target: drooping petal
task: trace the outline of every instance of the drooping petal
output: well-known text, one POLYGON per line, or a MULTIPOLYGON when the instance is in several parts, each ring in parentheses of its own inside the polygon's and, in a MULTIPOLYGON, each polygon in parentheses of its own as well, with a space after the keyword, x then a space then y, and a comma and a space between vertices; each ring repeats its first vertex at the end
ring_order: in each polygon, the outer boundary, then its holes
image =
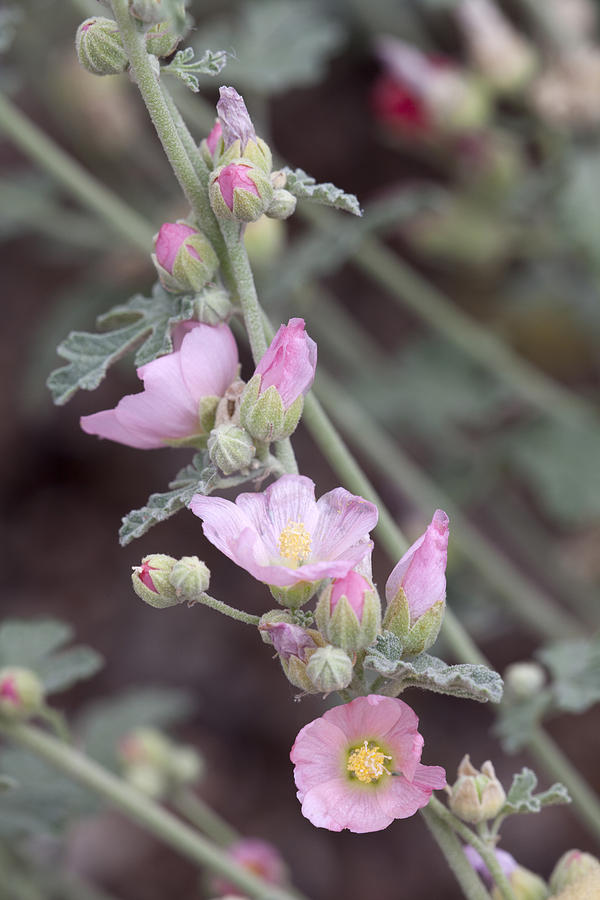
POLYGON ((191 397, 198 399, 205 396, 223 396, 237 376, 239 362, 237 345, 230 329, 226 324, 215 326, 198 323, 197 327, 185 336, 181 345, 180 356, 180 365, 184 384, 191 397))
POLYGON ((419 764, 411 783, 403 776, 394 776, 387 781, 385 791, 380 792, 379 797, 380 807, 393 818, 407 818, 428 804, 433 789, 442 789, 446 783, 445 770, 437 766, 426 766, 419 764))
POLYGON ((317 502, 319 517, 317 528, 313 536, 313 553, 321 557, 339 558, 344 551, 367 537, 369 532, 377 524, 378 516, 377 507, 360 496, 354 495, 340 487, 323 495, 317 502))
POLYGON ((411 621, 415 621, 437 602, 445 600, 446 590, 445 572, 447 561, 447 554, 449 523, 448 515, 441 510, 436 510, 430 524, 425 532, 407 551, 391 573, 386 586, 386 597, 390 603, 401 587, 404 591, 410 608, 411 621))
POLYGON ((203 520, 203 531, 205 535, 217 548, 236 563, 235 549, 242 533, 248 529, 253 530, 247 516, 235 503, 220 497, 208 497, 201 494, 195 494, 190 503, 190 508, 192 512, 203 520))
POLYGON ((139 449, 155 449, 166 446, 161 439, 149 434, 145 434, 136 428, 123 426, 117 418, 116 409, 100 411, 80 418, 80 426, 85 433, 118 442, 125 445, 139 449))
POLYGON ((156 359, 137 370, 144 383, 144 392, 125 396, 116 407, 117 419, 126 427, 132 427, 166 441, 170 438, 179 439, 198 433, 200 427, 198 419, 198 404, 192 399, 183 382, 180 365, 180 353, 171 353, 156 359))

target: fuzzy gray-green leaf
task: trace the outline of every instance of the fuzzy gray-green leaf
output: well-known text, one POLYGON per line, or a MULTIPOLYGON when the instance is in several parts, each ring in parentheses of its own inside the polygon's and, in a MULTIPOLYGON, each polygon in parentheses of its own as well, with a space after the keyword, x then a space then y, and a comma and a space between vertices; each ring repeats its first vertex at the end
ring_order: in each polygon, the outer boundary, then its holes
POLYGON ((521 773, 515 775, 511 786, 508 792, 506 802, 501 811, 501 815, 521 814, 526 813, 537 813, 545 806, 570 803, 571 799, 566 788, 560 783, 553 784, 550 788, 543 792, 536 794, 532 793, 537 785, 537 777, 531 769, 523 768, 521 773))
POLYGON ((357 197, 352 194, 348 194, 331 183, 317 184, 314 178, 301 169, 293 170, 287 167, 282 170, 286 176, 286 189, 299 199, 309 200, 347 212, 360 217, 362 213, 357 197))

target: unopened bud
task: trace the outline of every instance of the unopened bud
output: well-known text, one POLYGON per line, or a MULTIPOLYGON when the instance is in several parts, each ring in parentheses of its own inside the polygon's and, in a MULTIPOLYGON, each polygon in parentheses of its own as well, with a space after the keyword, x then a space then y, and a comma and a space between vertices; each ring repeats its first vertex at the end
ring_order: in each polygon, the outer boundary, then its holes
POLYGON ((170 23, 165 21, 157 23, 147 31, 145 36, 147 52, 157 57, 166 57, 173 53, 177 46, 180 40, 180 36, 174 33, 171 28, 170 23))
POLYGON ((137 595, 148 604, 156 608, 165 608, 182 603, 184 598, 178 597, 175 588, 171 583, 170 576, 177 560, 170 556, 162 554, 153 554, 144 558, 140 566, 133 567, 132 576, 132 585, 137 595))
POLYGON ((124 773, 125 780, 132 786, 142 793, 151 798, 157 800, 163 798, 167 790, 167 779, 164 773, 150 765, 142 764, 136 764, 127 768, 124 773))
POLYGON ((247 158, 240 158, 220 167, 212 174, 209 193, 212 210, 217 218, 246 222, 256 221, 268 210, 273 197, 273 189, 267 174, 260 168, 254 165, 247 158))
POLYGON ((381 629, 381 604, 378 594, 370 583, 359 573, 351 571, 346 577, 334 580, 321 594, 315 612, 316 621, 320 631, 329 642, 349 653, 353 653, 372 644, 381 629))
POLYGON ((505 687, 507 694, 518 700, 523 700, 534 696, 541 690, 545 683, 546 679, 545 673, 542 667, 538 664, 534 662, 518 662, 508 666, 504 674, 505 687))
POLYGON ((153 0, 129 0, 130 11, 133 16, 144 23, 158 23, 165 19, 165 7, 168 6, 171 14, 184 24, 185 20, 185 12, 186 0, 153 0))
POLYGON ((169 767, 169 771, 172 778, 176 783, 183 785, 189 785, 199 781, 202 776, 204 769, 204 762, 202 757, 193 747, 187 746, 180 746, 174 745, 170 754, 169 767))
POLYGON ((284 220, 290 217, 295 211, 297 203, 296 197, 288 191, 284 189, 275 189, 270 205, 266 211, 266 215, 271 218, 284 220))
POLYGON ((226 320, 231 314, 233 307, 228 294, 222 287, 212 284, 206 286, 194 299, 194 311, 193 320, 213 326, 217 325, 226 320))
POLYGON ((200 148, 203 158, 208 168, 213 170, 223 152, 223 140, 221 123, 218 119, 210 132, 205 139, 201 141, 200 148))
POLYGON ((202 594, 208 590, 210 582, 210 571, 204 562, 195 556, 183 557, 175 563, 169 575, 169 581, 174 589, 179 602, 193 603, 202 594))
POLYGON ((101 76, 119 74, 125 71, 128 65, 128 57, 123 47, 119 28, 114 20, 102 17, 93 17, 84 21, 79 27, 76 34, 76 51, 79 62, 90 73, 101 76))
POLYGON ((593 874, 600 878, 600 861, 593 855, 574 849, 566 852, 557 862, 550 878, 550 889, 553 894, 558 894, 569 886, 578 884, 593 874))
POLYGON ((251 437, 245 429, 237 425, 231 423, 220 425, 212 430, 208 440, 208 451, 210 459, 220 470, 225 476, 247 469, 256 454, 256 448, 251 437))
POLYGON ((350 683, 353 676, 353 666, 352 661, 346 652, 340 648, 329 645, 315 651, 310 658, 306 667, 307 674, 314 687, 325 693, 345 689, 350 683))
POLYGON ((32 671, 26 668, 16 666, 0 669, 0 717, 12 721, 24 721, 38 713, 44 706, 44 688, 38 676, 32 671))
POLYGON ((161 283, 166 290, 177 293, 190 292, 199 292, 214 275, 218 267, 218 259, 208 239, 200 232, 183 222, 179 221, 175 223, 164 223, 155 237, 155 251, 152 258, 161 283))
MULTIPOLYGON (((527 869, 518 865, 508 877, 509 882, 516 900, 545 900, 549 897, 549 893, 547 885, 541 877, 527 869)), ((502 900, 505 895, 497 886, 492 889, 491 895, 494 900, 502 900)))
POLYGON ((322 582, 305 582, 299 582, 289 587, 282 587, 273 585, 269 585, 269 589, 274 599, 283 606, 292 609, 298 609, 307 603, 318 591, 322 582))
POLYGON ((496 776, 492 763, 488 761, 483 764, 481 772, 471 765, 469 755, 465 755, 458 769, 458 779, 452 787, 450 794, 449 805, 453 813, 464 821, 473 824, 477 824, 493 818, 500 812, 506 800, 506 796, 503 788, 496 776))

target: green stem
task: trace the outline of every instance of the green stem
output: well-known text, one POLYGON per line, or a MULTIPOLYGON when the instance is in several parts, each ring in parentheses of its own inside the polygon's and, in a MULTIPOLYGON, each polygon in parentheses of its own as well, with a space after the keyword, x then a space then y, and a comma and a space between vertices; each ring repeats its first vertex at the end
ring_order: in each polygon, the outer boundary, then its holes
POLYGON ((236 831, 197 795, 188 790, 181 790, 173 799, 173 807, 193 825, 204 833, 217 844, 227 847, 241 838, 236 831))
POLYGON ((239 223, 221 220, 220 226, 230 259, 238 298, 241 307, 253 357, 254 363, 258 364, 265 353, 267 348, 262 312, 258 299, 252 271, 248 258, 247 252, 241 236, 241 227, 239 223))
POLYGON ((198 598, 194 600, 194 604, 198 603, 209 607, 223 614, 246 624, 257 626, 260 622, 260 617, 244 612, 216 599, 203 592, 198 598))
POLYGON ((479 853, 497 886, 500 893, 504 900, 518 900, 509 882, 496 857, 493 847, 481 840, 472 830, 449 811, 436 797, 432 796, 427 808, 434 815, 443 822, 479 853))
POLYGON ((0 93, 0 129, 31 159, 48 172, 84 205, 91 209, 119 233, 144 253, 148 253, 152 245, 153 232, 146 221, 89 173, 52 141, 12 104, 10 100, 0 93))
POLYGON ((461 844, 453 830, 427 807, 421 810, 421 814, 427 826, 442 852, 450 868, 454 874, 467 900, 490 900, 490 895, 465 856, 461 844))
POLYGON ((18 746, 31 751, 76 781, 84 785, 158 838, 195 863, 206 867, 229 880, 251 897, 260 900, 292 900, 292 894, 285 889, 269 885, 229 858, 226 854, 158 804, 106 770, 74 748, 66 745, 36 727, 24 724, 9 725, 1 724, 0 731, 7 738, 18 746))
MULTIPOLYGON (((346 433, 351 434, 354 443, 384 477, 392 480, 417 507, 429 511, 438 506, 443 507, 451 518, 453 539, 463 554, 496 590, 516 617, 544 639, 552 639, 581 634, 581 627, 576 619, 556 605, 541 589, 518 571, 510 560, 469 523, 458 507, 400 449, 375 421, 330 379, 321 371, 318 382, 317 391, 333 418, 346 433)), ((306 422, 327 456, 332 452, 329 433, 319 436, 321 416, 316 421, 311 409, 306 422)), ((340 461, 339 466, 347 468, 345 456, 340 461)), ((339 448, 333 446, 334 455, 340 455, 339 448)))

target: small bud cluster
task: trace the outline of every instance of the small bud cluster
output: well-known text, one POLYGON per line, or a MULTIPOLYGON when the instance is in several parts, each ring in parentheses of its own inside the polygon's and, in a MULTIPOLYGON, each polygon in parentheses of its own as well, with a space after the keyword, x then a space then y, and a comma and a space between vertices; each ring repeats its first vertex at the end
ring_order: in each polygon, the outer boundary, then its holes
POLYGON ((137 595, 149 605, 161 609, 184 603, 190 605, 198 601, 202 594, 207 591, 210 583, 210 571, 204 562, 195 557, 183 557, 179 560, 164 554, 154 554, 144 557, 140 566, 133 567, 132 576, 132 585, 137 595))
POLYGON ((449 804, 452 812, 462 820, 471 824, 479 824, 496 817, 504 805, 506 799, 506 795, 502 785, 497 778, 491 761, 486 761, 479 771, 471 764, 469 756, 465 755, 458 768, 458 779, 450 790, 449 804))
POLYGON ((168 797, 170 793, 182 786, 194 784, 201 777, 204 765, 201 757, 193 747, 176 744, 160 731, 149 728, 140 728, 129 733, 119 742, 118 753, 126 780, 142 792, 156 799, 168 797))

